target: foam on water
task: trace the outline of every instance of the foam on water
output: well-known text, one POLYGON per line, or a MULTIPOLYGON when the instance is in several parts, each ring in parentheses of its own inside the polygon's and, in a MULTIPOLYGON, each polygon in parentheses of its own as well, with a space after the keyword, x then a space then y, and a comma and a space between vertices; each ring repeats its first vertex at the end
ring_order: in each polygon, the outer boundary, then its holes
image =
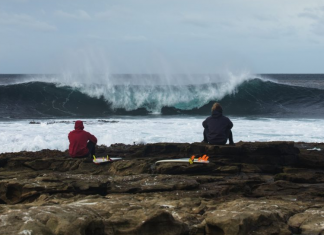
POLYGON ((67 76, 63 76, 57 80, 60 86, 70 86, 77 89, 91 97, 98 98, 102 97, 111 104, 113 109, 124 108, 128 111, 144 107, 149 111, 156 113, 160 113, 162 106, 174 107, 182 109, 189 109, 201 107, 212 100, 219 100, 228 94, 233 93, 239 84, 252 78, 251 74, 245 71, 237 74, 228 71, 218 76, 213 76, 207 75, 203 76, 193 75, 170 75, 146 76, 140 75, 138 76, 134 75, 129 78, 119 78, 108 76, 102 76, 94 81, 93 75, 86 75, 89 77, 67 76), (211 87, 211 83, 218 84, 211 87))
MULTIPOLYGON (((221 103, 227 114, 241 117, 256 116, 260 117, 301 118, 322 118, 324 114, 324 88, 320 89, 309 87, 307 80, 317 81, 316 84, 324 83, 324 78, 307 75, 301 77, 305 80, 298 80, 295 75, 288 76, 289 79, 277 81, 244 73, 234 74, 230 72, 224 74, 212 75, 152 75, 148 74, 140 75, 127 74, 119 75, 63 75, 34 76, 20 77, 23 84, 9 85, 0 85, 0 118, 72 118, 76 117, 101 118, 110 115, 143 115, 158 114, 169 115, 173 114, 202 115, 208 115, 213 102, 217 101, 221 103), (26 82, 37 78, 39 82, 26 82), (306 86, 300 86, 302 82, 306 86)), ((8 82, 9 78, 4 78, 4 82, 8 82)), ((20 79, 17 77, 14 82, 20 79)))
MULTIPOLYGON (((68 73, 60 75, 43 75, 27 76, 20 79, 20 83, 37 82, 55 83, 58 88, 67 87, 72 88, 72 90, 77 90, 86 95, 98 99, 103 98, 114 109, 123 108, 127 111, 135 110, 143 107, 150 112, 160 114, 162 107, 174 107, 180 109, 189 110, 195 108, 199 108, 213 100, 219 100, 229 94, 235 93, 238 86, 245 81, 252 79, 254 78, 249 72, 245 71, 236 74, 230 71, 227 71, 218 75, 167 75, 162 74, 156 75, 125 75, 115 76, 107 74, 95 74, 91 73, 81 74, 74 74, 68 73)), ((17 84, 16 80, 8 84, 17 84)))
MULTIPOLYGON (((112 119, 117 122, 110 123, 106 122, 100 122, 96 119, 87 119, 85 123, 85 130, 95 135, 98 139, 98 144, 108 146, 115 143, 131 144, 136 143, 174 142, 183 143, 185 142, 190 143, 202 141, 202 122, 206 117, 199 116, 193 117, 177 116, 179 117, 136 117, 138 118, 129 117, 112 119)), ((322 142, 324 138, 324 120, 316 119, 300 119, 296 120, 292 119, 262 118, 255 119, 237 118, 231 118, 234 124, 233 133, 235 142, 242 141, 291 141, 314 142, 322 142)), ((68 133, 75 127, 71 119, 68 123, 57 122, 49 125, 54 120, 41 120, 39 124, 29 124, 30 120, 22 120, 20 121, 10 121, 0 122, 1 141, 0 152, 38 151, 44 149, 54 149, 65 151, 68 147, 68 133)))

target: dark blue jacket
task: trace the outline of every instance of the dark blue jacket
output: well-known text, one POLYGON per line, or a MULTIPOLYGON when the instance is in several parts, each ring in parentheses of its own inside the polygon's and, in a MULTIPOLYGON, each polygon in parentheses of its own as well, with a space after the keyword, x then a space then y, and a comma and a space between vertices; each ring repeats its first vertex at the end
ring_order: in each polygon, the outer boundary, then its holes
POLYGON ((207 139, 210 144, 225 144, 228 138, 229 130, 231 130, 233 126, 233 124, 230 120, 230 119, 225 116, 223 116, 221 112, 214 110, 211 116, 207 118, 206 119, 202 124, 206 131, 207 139))

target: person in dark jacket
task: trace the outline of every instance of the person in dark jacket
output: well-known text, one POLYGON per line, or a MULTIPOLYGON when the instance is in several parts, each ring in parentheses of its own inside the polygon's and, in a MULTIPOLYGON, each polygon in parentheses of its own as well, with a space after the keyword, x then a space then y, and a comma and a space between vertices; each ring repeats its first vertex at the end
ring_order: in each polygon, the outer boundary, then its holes
POLYGON ((204 142, 215 145, 225 145, 227 141, 227 139, 229 139, 229 143, 230 145, 234 145, 232 132, 231 130, 233 126, 233 124, 229 118, 225 116, 223 116, 222 111, 223 111, 221 105, 218 103, 214 103, 211 110, 212 110, 212 115, 205 120, 202 124, 204 128, 204 138, 203 142, 204 142))
POLYGON ((69 143, 70 141, 69 148, 69 153, 71 157, 87 157, 95 155, 95 146, 97 142, 97 138, 93 135, 83 130, 84 129, 83 122, 79 120, 75 122, 75 130, 71 131, 68 135, 69 143))

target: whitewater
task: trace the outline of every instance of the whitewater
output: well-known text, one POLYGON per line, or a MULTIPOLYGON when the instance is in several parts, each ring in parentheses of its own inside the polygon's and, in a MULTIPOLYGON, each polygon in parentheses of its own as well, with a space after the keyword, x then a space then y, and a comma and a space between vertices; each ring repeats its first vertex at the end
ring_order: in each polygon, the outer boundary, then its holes
POLYGON ((235 142, 264 141, 323 142, 324 134, 324 82, 323 75, 275 75, 259 76, 247 74, 241 74, 237 76, 232 74, 224 76, 212 76, 208 75, 171 77, 152 75, 129 75, 111 77, 108 82, 105 76, 97 76, 95 80, 85 76, 48 76, 38 75, 0 76, 0 139, 1 143, 0 152, 38 151, 44 149, 55 149, 63 151, 68 149, 68 133, 74 129, 74 120, 84 120, 85 130, 97 136, 99 145, 109 145, 117 143, 132 144, 140 144, 162 142, 173 142, 186 143, 201 142, 203 130, 202 122, 210 113, 210 109, 213 102, 218 101, 223 105, 224 115, 229 117, 234 124, 233 133, 235 142))
MULTIPOLYGON (((100 119, 82 119, 85 123, 85 130, 95 135, 98 139, 98 144, 109 146, 116 143, 133 144, 138 144, 162 142, 171 142, 186 143, 201 142, 203 129, 201 124, 205 117, 197 117, 126 117, 110 119, 104 121, 100 119)), ((2 144, 0 147, 0 152, 38 151, 44 149, 55 149, 63 151, 68 150, 68 133, 73 130, 74 124, 72 120, 20 120, 18 121, 4 121, 0 122, 1 135, 0 140, 2 144), (29 124, 34 122, 38 124, 29 124)), ((233 133, 235 142, 242 141, 246 142, 251 141, 280 141, 315 142, 323 142, 324 136, 324 120, 318 119, 301 119, 297 120, 291 119, 265 118, 251 119, 234 117, 230 117, 234 124, 233 133)))

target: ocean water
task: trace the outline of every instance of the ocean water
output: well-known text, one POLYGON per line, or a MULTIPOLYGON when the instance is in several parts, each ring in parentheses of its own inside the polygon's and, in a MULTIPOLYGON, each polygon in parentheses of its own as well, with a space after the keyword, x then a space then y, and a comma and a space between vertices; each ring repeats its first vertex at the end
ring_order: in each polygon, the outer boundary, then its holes
POLYGON ((253 75, 245 73, 237 75, 229 73, 222 75, 174 75, 170 76, 154 75, 19 75, 0 75, 0 139, 1 143, 0 152, 37 151, 43 149, 56 149, 64 151, 68 148, 67 134, 73 129, 75 120, 85 120, 85 129, 95 135, 98 139, 98 144, 110 145, 116 143, 130 144, 164 142, 200 142, 202 138, 202 121, 209 115, 212 104, 216 101, 222 103, 224 114, 230 118, 234 124, 233 133, 235 142, 242 141, 286 141, 323 142, 324 134, 324 75, 318 74, 253 75))

